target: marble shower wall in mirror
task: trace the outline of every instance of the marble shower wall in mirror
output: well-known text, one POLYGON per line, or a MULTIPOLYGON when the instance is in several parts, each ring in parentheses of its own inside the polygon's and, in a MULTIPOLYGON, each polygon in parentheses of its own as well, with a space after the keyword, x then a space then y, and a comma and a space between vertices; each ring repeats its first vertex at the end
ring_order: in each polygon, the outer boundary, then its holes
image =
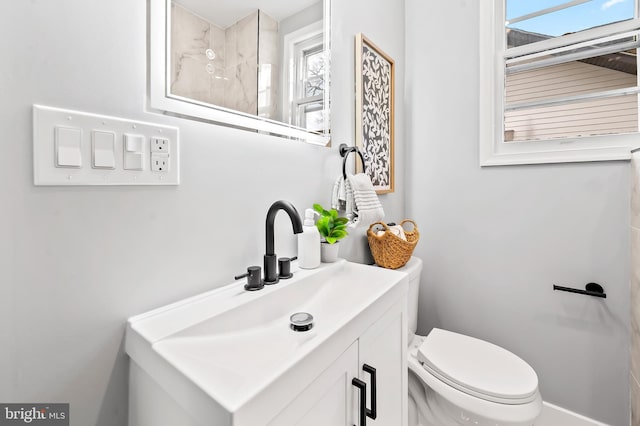
POLYGON ((278 78, 280 74, 280 65, 278 55, 278 22, 259 9, 258 48, 258 86, 257 90, 258 104, 258 110, 257 112, 259 116, 278 120, 277 113, 278 78))
POLYGON ((276 96, 277 86, 277 79, 265 80, 259 92, 258 83, 258 68, 277 62, 277 22, 261 11, 256 11, 225 29, 219 27, 178 4, 172 3, 171 93, 183 97, 255 115, 258 114, 258 94, 263 92, 263 101, 261 107, 261 116, 272 118, 273 112, 263 104, 271 98, 276 96), (260 55, 257 54, 260 45, 260 55))
POLYGON ((324 57, 313 52, 322 52, 322 34, 313 36, 320 47, 306 48, 305 53, 298 53, 303 60, 294 57, 297 40, 291 41, 290 35, 309 27, 310 23, 322 22, 323 16, 322 1, 277 21, 262 9, 258 9, 230 24, 216 24, 180 1, 171 3, 170 62, 170 94, 181 97, 301 127, 314 131, 323 131, 324 103, 323 64, 313 57, 324 57), (298 70, 284 69, 283 63, 296 63, 298 70), (305 96, 295 96, 303 92, 305 96))

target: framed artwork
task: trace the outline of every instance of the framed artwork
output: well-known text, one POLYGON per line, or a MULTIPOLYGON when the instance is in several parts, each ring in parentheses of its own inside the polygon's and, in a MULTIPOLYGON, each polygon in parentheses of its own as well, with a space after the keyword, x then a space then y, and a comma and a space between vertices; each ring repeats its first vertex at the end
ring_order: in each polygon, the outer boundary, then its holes
MULTIPOLYGON (((365 171, 370 177, 377 194, 394 192, 394 61, 367 38, 359 32, 356 36, 356 68, 356 144, 365 155, 365 171)), ((362 171, 355 155, 357 172, 362 171)))

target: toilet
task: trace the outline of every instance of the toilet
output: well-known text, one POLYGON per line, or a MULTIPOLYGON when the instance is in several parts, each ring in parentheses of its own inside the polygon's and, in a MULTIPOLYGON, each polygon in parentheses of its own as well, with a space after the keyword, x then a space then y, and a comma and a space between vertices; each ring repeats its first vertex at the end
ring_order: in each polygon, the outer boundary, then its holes
POLYGON ((457 333, 435 328, 426 336, 416 335, 419 287, 423 261, 413 256, 406 265, 398 270, 409 274, 408 317, 408 350, 409 426, 446 426, 453 425, 502 426, 531 426, 540 414, 542 407, 542 400, 538 388, 538 379, 534 370, 522 359, 503 348, 485 341, 457 333))

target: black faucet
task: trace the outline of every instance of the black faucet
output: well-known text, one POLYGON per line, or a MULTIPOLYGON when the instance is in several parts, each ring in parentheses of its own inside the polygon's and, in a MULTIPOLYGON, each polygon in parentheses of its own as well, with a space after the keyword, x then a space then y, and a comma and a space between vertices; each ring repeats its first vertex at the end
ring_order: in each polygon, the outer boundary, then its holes
POLYGON ((274 232, 274 224, 276 215, 279 210, 284 210, 289 216, 291 220, 294 234, 303 233, 302 223, 297 210, 289 201, 279 200, 272 204, 268 211, 266 219, 266 252, 264 256, 264 285, 275 284, 279 281, 277 270, 277 257, 275 253, 274 232))

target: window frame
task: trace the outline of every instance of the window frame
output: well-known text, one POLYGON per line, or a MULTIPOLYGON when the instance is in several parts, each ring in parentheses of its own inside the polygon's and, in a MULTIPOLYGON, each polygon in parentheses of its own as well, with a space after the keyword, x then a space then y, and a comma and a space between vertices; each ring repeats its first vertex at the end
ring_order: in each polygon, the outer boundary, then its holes
POLYGON ((319 105, 321 110, 323 105, 325 96, 324 83, 325 78, 323 69, 323 84, 322 95, 306 96, 306 84, 309 80, 307 79, 308 59, 311 55, 319 54, 324 55, 324 49, 322 35, 313 35, 302 41, 295 44, 293 57, 294 67, 294 89, 291 98, 292 123, 299 127, 305 118, 305 108, 312 105, 319 105))
MULTIPOLYGON (((504 142, 504 89, 505 75, 504 62, 506 42, 505 19, 506 0, 490 0, 481 4, 479 8, 479 67, 479 150, 481 166, 601 161, 622 160, 630 160, 632 147, 640 146, 640 132, 608 135, 589 136, 529 141, 516 141, 504 142)), ((640 19, 636 18, 631 20, 615 23, 616 29, 629 31, 640 29, 640 19)), ((595 32, 599 28, 594 28, 578 33, 595 32)), ((637 10, 639 0, 634 0, 637 10)), ((640 117, 640 104, 638 109, 640 117)))
MULTIPOLYGON (((312 98, 298 97, 298 93, 302 90, 300 78, 301 56, 301 47, 307 47, 309 40, 318 39, 322 32, 322 22, 319 21, 299 29, 284 36, 284 63, 287 68, 286 77, 283 81, 282 101, 284 117, 284 121, 288 122, 291 125, 297 125, 300 121, 300 109, 311 103, 322 103, 324 112, 323 131, 329 133, 330 125, 330 117, 327 113, 329 106, 329 95, 326 89, 330 85, 329 80, 330 76, 325 72, 324 79, 324 86, 325 90, 323 94, 312 98)), ((329 63, 328 51, 326 45, 326 40, 321 43, 314 41, 312 45, 320 45, 324 56, 325 64, 329 63)))

